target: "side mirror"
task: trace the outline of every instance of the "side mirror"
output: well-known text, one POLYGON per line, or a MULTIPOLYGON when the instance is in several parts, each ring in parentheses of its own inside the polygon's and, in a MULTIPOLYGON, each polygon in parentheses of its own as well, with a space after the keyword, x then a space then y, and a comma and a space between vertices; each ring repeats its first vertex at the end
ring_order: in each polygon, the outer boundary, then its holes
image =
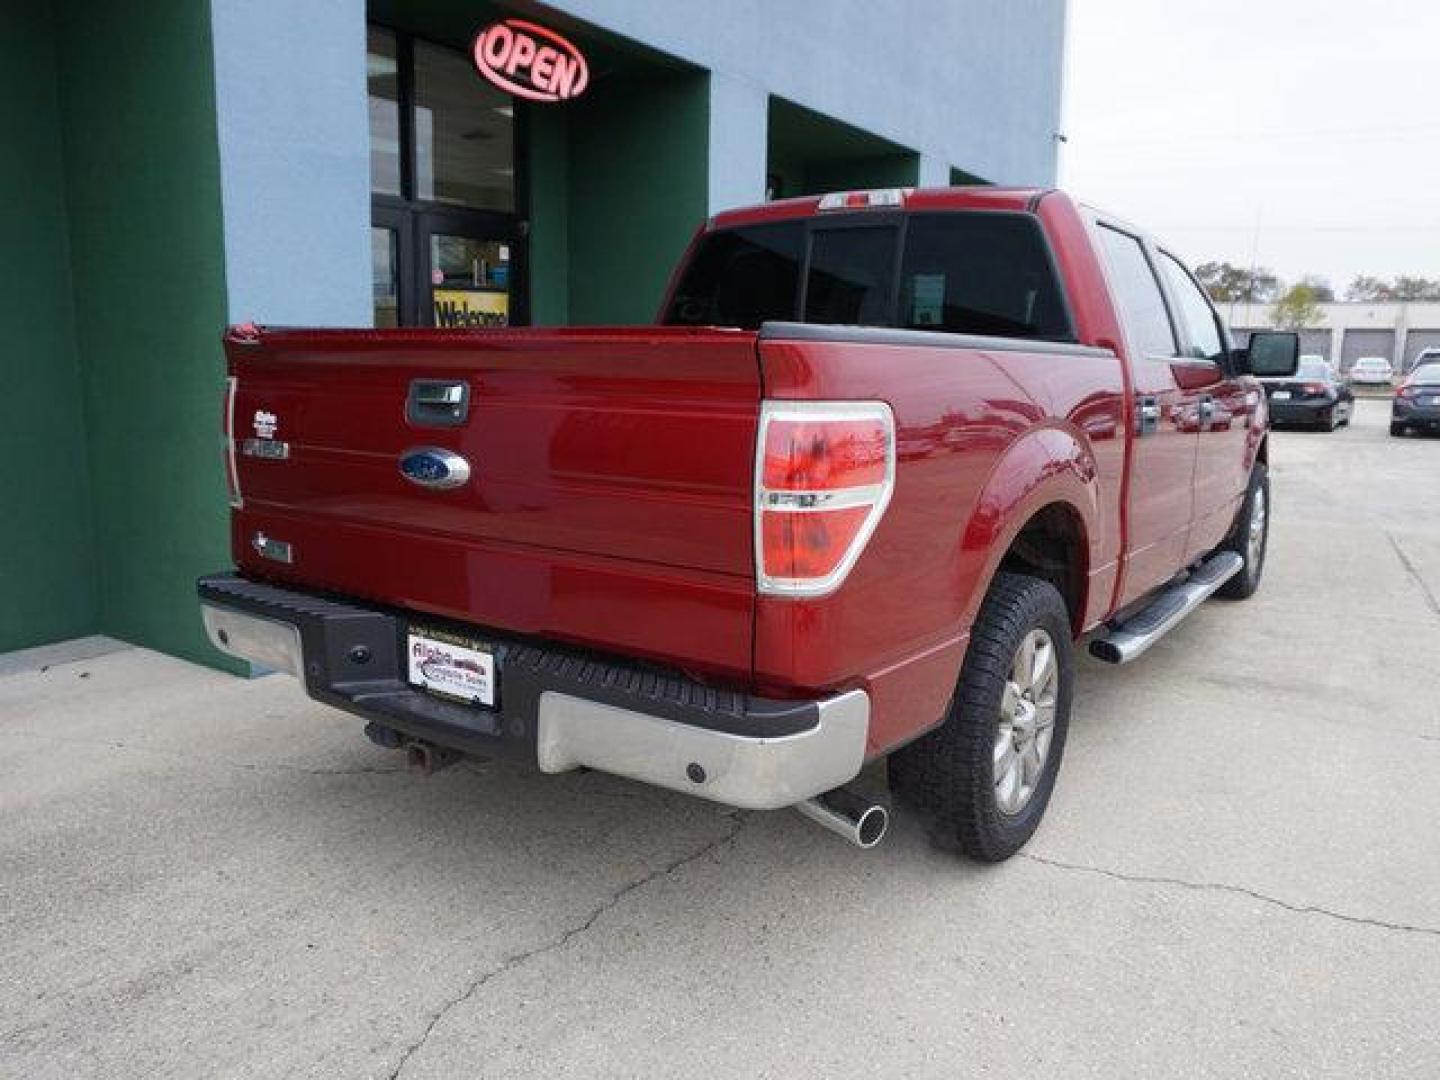
POLYGON ((1292 332, 1272 331, 1257 331, 1252 334, 1248 349, 1237 352, 1240 370, 1259 377, 1292 377, 1298 369, 1300 343, 1298 334, 1292 332))

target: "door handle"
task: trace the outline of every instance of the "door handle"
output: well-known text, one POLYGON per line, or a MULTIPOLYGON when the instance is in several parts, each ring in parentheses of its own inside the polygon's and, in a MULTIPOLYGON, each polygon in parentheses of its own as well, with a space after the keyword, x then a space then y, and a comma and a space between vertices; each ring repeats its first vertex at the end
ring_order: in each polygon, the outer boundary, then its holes
POLYGON ((1161 409, 1157 398, 1150 396, 1140 398, 1137 402, 1137 435, 1141 436, 1158 431, 1161 414, 1161 409))
POLYGON ((458 426, 464 423, 468 415, 469 387, 465 381, 459 381, 416 379, 411 382, 407 396, 406 413, 407 419, 412 425, 448 427, 458 426))

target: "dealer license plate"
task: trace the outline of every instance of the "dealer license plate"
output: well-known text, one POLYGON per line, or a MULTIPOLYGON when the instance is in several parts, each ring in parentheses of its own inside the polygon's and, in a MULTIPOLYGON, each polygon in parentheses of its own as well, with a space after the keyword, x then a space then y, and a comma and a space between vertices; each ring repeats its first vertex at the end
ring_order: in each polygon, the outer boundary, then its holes
POLYGON ((408 633, 407 651, 408 661, 408 681, 413 685, 441 697, 465 703, 493 707, 496 701, 495 660, 490 649, 474 640, 440 631, 412 629, 408 633))
POLYGON ((1272 400, 1289 400, 1292 395, 1290 391, 1277 391, 1272 394, 1272 400))

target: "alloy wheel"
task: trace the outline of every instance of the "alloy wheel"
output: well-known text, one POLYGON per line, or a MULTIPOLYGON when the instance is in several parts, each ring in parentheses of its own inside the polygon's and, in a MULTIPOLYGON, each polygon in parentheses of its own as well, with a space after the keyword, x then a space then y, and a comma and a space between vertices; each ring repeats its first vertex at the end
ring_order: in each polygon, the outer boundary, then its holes
POLYGON ((1268 520, 1265 489, 1259 486, 1254 493, 1247 537, 1247 566, 1254 572, 1263 558, 1265 543, 1265 537, 1268 520))
POLYGON ((1038 627, 1029 631, 1017 649, 1002 697, 993 754, 993 775, 996 803, 1002 813, 1011 816, 1020 813, 1031 800, 1040 781, 1051 746, 1059 682, 1059 666, 1055 644, 1047 631, 1038 627))

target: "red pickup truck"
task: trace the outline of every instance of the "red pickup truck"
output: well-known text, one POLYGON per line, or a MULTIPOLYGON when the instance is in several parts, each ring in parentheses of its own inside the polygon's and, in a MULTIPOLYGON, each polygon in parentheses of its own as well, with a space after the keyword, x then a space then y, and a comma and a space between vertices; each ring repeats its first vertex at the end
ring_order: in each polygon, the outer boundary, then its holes
POLYGON ((1211 594, 1248 597, 1261 579, 1268 525, 1266 400, 1255 376, 1293 373, 1296 336, 1257 334, 1246 351, 1231 350, 1223 323, 1180 260, 1140 232, 1051 190, 961 189, 852 192, 784 201, 716 215, 698 231, 653 327, 473 330, 230 329, 225 441, 236 571, 198 582, 205 626, 220 650, 300 677, 312 698, 365 717, 369 736, 428 770, 463 754, 512 755, 552 773, 586 766, 745 808, 797 807, 865 847, 885 832, 884 800, 851 785, 866 765, 885 757, 895 798, 929 817, 939 838, 984 861, 1008 858, 1033 834, 1049 800, 1065 742, 1078 640, 1104 661, 1130 661, 1211 594))

